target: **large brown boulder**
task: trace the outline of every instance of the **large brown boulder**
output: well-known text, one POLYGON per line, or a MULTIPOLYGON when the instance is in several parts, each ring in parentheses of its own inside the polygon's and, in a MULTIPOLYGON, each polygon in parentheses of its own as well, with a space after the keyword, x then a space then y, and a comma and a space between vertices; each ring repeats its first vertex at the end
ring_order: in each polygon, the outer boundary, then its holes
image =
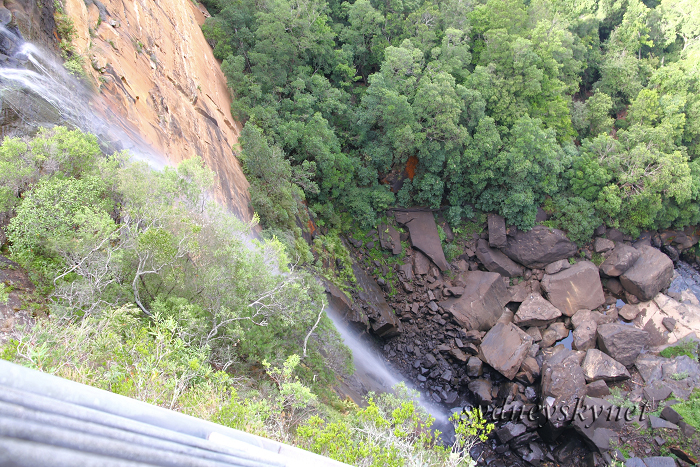
POLYGON ((392 309, 385 300, 383 292, 374 279, 367 275, 362 268, 355 264, 353 264, 353 271, 357 281, 358 298, 366 307, 370 322, 370 327, 374 334, 386 338, 394 336, 400 333, 402 325, 392 309))
POLYGON ((673 275, 673 263, 669 257, 657 249, 650 246, 644 246, 641 250, 641 255, 631 268, 624 272, 620 277, 620 281, 624 289, 644 302, 653 299, 658 292, 669 285, 673 275))
POLYGON ((561 312, 553 305, 538 294, 531 294, 522 302, 514 318, 513 322, 517 325, 522 327, 537 326, 542 326, 548 324, 561 316, 561 312))
POLYGON ((485 239, 480 239, 477 244, 476 255, 480 262, 485 266, 488 271, 498 273, 506 277, 514 277, 523 275, 523 267, 513 261, 499 250, 490 247, 485 239))
POLYGON ((647 332, 630 325, 614 323, 600 325, 598 328, 598 345, 599 349, 609 355, 614 359, 626 366, 632 365, 648 341, 649 336, 647 332))
POLYGON ((488 219, 488 225, 489 245, 494 248, 504 248, 507 244, 507 238, 505 222, 504 218, 496 214, 489 214, 488 219))
POLYGON ((601 272, 607 276, 612 277, 618 277, 629 269, 638 260, 641 255, 640 251, 628 245, 622 243, 618 243, 610 254, 600 266, 601 272))
POLYGON ((527 355, 533 342, 533 338, 513 324, 507 323, 499 322, 486 334, 480 347, 480 352, 483 357, 484 361, 507 378, 511 380, 514 378, 527 355))
POLYGON ((573 256, 577 250, 576 245, 568 239, 562 231, 539 225, 527 232, 518 230, 513 236, 509 236, 507 245, 502 251, 513 260, 529 268, 540 269, 553 262, 573 256))
POLYGON ((587 382, 592 382, 600 380, 608 382, 622 381, 630 378, 630 374, 624 365, 602 352, 596 349, 589 349, 586 354, 582 367, 587 382))
POLYGON ((463 294, 459 297, 447 299, 442 304, 443 309, 451 313, 455 320, 468 331, 473 330, 487 331, 493 327, 503 313, 505 306, 510 299, 510 295, 500 275, 496 273, 479 271, 472 271, 461 274, 460 279, 465 285, 463 294))
POLYGON ((572 348, 578 350, 584 351, 590 349, 595 348, 597 339, 597 325, 596 321, 592 319, 585 320, 577 325, 573 332, 572 348))
POLYGON ((598 269, 592 262, 582 261, 565 270, 552 275, 545 275, 541 283, 542 288, 550 302, 566 316, 573 316, 578 310, 585 309, 592 310, 605 303, 605 299, 598 269))
POLYGON ((433 262, 439 268, 444 271, 449 269, 449 265, 445 258, 437 228, 433 214, 429 211, 412 211, 402 212, 395 212, 395 218, 398 223, 408 226, 412 246, 426 254, 433 262))
MULTIPOLYGON (((586 395, 586 383, 585 376, 581 367, 581 355, 577 352, 569 350, 561 346, 557 346, 552 354, 544 361, 541 372, 541 398, 546 404, 549 397, 554 399, 553 403, 554 407, 560 407, 564 405, 575 406, 578 401, 586 395)), ((551 417, 547 422, 557 429, 568 422, 557 417, 551 417)))

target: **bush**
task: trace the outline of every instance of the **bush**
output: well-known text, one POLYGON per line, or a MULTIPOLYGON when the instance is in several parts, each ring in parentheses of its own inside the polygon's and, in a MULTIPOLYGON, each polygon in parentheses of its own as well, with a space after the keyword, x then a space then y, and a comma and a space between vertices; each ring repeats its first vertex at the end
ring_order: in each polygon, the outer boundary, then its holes
POLYGON ((569 238, 577 244, 581 245, 591 240, 595 230, 602 222, 596 215, 593 204, 580 197, 568 197, 555 200, 553 204, 553 216, 557 227, 566 231, 569 238))

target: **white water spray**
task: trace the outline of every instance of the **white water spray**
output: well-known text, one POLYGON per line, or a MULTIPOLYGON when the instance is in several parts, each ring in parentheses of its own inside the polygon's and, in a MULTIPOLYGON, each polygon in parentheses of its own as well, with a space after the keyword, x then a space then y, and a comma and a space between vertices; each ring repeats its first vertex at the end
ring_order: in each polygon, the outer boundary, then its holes
MULTIPOLYGON (((21 116, 28 109, 19 108, 9 99, 5 98, 8 92, 18 91, 39 99, 46 105, 54 109, 61 119, 84 131, 96 135, 102 145, 117 142, 131 153, 133 159, 145 161, 157 171, 168 165, 168 160, 144 142, 137 129, 127 121, 110 111, 109 107, 99 94, 91 92, 86 86, 67 71, 59 60, 51 54, 30 43, 26 42, 4 26, 0 26, 0 34, 10 38, 14 43, 21 44, 11 57, 26 67, 13 67, 5 63, 0 66, 0 101, 3 107, 9 107, 21 116)), ((37 122, 50 124, 55 122, 37 122)))
MULTIPOLYGON (((383 392, 392 392, 393 387, 402 382, 410 389, 417 390, 411 382, 401 377, 400 372, 393 368, 370 343, 363 341, 335 311, 330 307, 325 310, 327 315, 334 324, 345 344, 351 350, 355 369, 355 377, 361 384, 366 391, 383 392)), ((424 395, 415 401, 436 419, 436 428, 445 433, 450 430, 452 426, 448 419, 449 415, 448 411, 426 399, 424 395)))

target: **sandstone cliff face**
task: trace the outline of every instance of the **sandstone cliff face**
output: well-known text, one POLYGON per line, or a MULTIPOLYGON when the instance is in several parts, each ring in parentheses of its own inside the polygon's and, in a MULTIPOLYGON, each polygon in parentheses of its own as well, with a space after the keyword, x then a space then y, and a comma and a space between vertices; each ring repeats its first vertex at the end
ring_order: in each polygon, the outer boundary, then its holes
POLYGON ((190 0, 167 0, 163 1, 135 0, 125 2, 113 0, 63 0, 64 10, 74 21, 78 37, 74 42, 78 52, 86 59, 86 69, 102 95, 106 107, 103 111, 131 124, 146 142, 175 163, 199 154, 217 174, 220 182, 216 197, 243 220, 250 220, 252 216, 247 181, 231 148, 237 143, 240 126, 230 115, 231 97, 223 74, 200 28, 208 14, 202 6, 197 6, 190 0))

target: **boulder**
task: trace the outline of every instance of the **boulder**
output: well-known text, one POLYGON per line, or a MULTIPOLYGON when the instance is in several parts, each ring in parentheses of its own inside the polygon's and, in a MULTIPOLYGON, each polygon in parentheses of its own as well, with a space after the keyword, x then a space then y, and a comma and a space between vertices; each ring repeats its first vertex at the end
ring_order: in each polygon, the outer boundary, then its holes
POLYGON ((579 324, 573 331, 573 337, 572 348, 578 350, 584 351, 595 348, 597 339, 597 324, 592 318, 579 324))
POLYGON ((676 467, 676 461, 671 457, 653 456, 655 457, 645 457, 643 460, 645 467, 676 467))
POLYGON ((604 238, 596 238, 594 242, 594 249, 596 253, 602 253, 611 250, 615 247, 615 243, 611 240, 604 238))
POLYGON ((413 270, 413 268, 411 264, 403 264, 398 267, 398 271, 402 279, 406 281, 412 281, 414 277, 413 270))
POLYGON ((467 375, 470 377, 479 377, 482 373, 483 363, 477 356, 473 356, 468 359, 467 365, 467 375))
POLYGON ((564 269, 568 269, 571 265, 567 259, 562 259, 549 264, 545 268, 545 273, 550 275, 559 272, 564 269))
POLYGON ((576 328, 585 322, 591 320, 595 321, 597 325, 599 325, 616 322, 617 318, 616 308, 611 308, 606 314, 596 311, 587 310, 585 309, 579 310, 571 317, 572 325, 576 328))
POLYGON ((429 211, 411 211, 401 212, 399 211, 395 213, 395 219, 399 223, 407 226, 409 230, 411 243, 413 247, 421 251, 431 259, 439 269, 444 271, 449 269, 449 265, 445 258, 437 228, 433 214, 429 211))
POLYGON ((413 261, 414 273, 418 275, 424 275, 428 273, 430 269, 430 259, 419 251, 415 251, 413 257, 413 261))
POLYGON ((392 226, 387 224, 380 224, 378 228, 379 238, 381 247, 387 250, 391 250, 394 255, 399 255, 402 251, 402 246, 400 240, 400 235, 398 231, 392 226))
POLYGON ((618 278, 612 277, 607 279, 605 286, 609 292, 618 297, 622 296, 624 294, 624 290, 618 278))
POLYGON ((625 272, 638 260, 641 255, 640 251, 632 247, 619 242, 610 254, 600 266, 601 272, 607 276, 611 277, 615 277, 619 276, 625 272))
POLYGON ((488 231, 489 245, 494 248, 504 248, 507 244, 506 227, 504 218, 496 214, 489 214, 488 219, 488 231))
POLYGON ((629 366, 633 364, 648 340, 648 332, 628 325, 613 323, 602 325, 598 327, 598 348, 625 366, 629 366))
POLYGON ((568 239, 562 230, 552 229, 544 226, 538 225, 527 232, 517 230, 513 236, 509 236, 507 246, 502 250, 506 255, 515 261, 531 269, 540 269, 555 261, 573 256, 577 250, 576 245, 568 239))
POLYGON ((531 279, 529 280, 520 282, 514 286, 508 287, 509 292, 511 295, 510 302, 522 303, 529 295, 534 294, 541 295, 541 289, 539 281, 535 279, 531 279))
POLYGON ((524 327, 545 325, 561 316, 561 312, 539 294, 531 294, 523 301, 514 317, 514 323, 519 326, 524 327))
MULTIPOLYGON (((542 376, 541 383, 541 399, 546 402, 548 398, 554 398, 553 404, 557 407, 568 404, 570 407, 574 407, 578 401, 586 395, 586 385, 585 376, 580 365, 581 361, 577 352, 571 351, 561 346, 556 346, 554 351, 543 363, 541 372, 542 376)), ((556 428, 563 426, 566 421, 551 417, 548 421, 556 428)))
POLYGON ((583 309, 592 310, 605 303, 605 298, 597 267, 592 262, 582 261, 565 270, 552 275, 545 275, 541 283, 542 288, 550 302, 566 316, 572 316, 579 310, 583 309))
POLYGON ((492 401, 492 385, 490 381, 483 379, 479 379, 469 382, 468 388, 472 393, 476 399, 478 403, 486 404, 490 404, 492 401))
POLYGON ((610 391, 607 384, 604 380, 598 380, 587 384, 587 390, 586 392, 588 396, 593 397, 604 397, 610 395, 610 391))
POLYGON ((443 309, 450 313, 457 322, 468 331, 473 330, 487 331, 493 327, 502 314, 510 296, 501 276, 497 273, 478 271, 470 271, 460 275, 459 280, 464 283, 464 293, 459 297, 450 298, 442 302, 443 309))
POLYGON ((503 323, 499 322, 486 334, 480 347, 480 352, 483 356, 484 361, 507 378, 512 380, 520 368, 533 342, 531 337, 519 328, 511 323, 503 323))
POLYGON ((394 336, 400 333, 401 329, 401 324, 393 310, 386 301, 384 294, 376 281, 369 277, 359 265, 353 263, 353 271, 357 281, 357 286, 359 300, 364 303, 369 316, 371 329, 377 336, 386 338, 394 336))
POLYGON ((572 424, 574 428, 583 438, 586 443, 600 451, 604 451, 610 448, 610 441, 618 438, 617 432, 624 427, 625 421, 624 416, 633 417, 638 421, 639 411, 633 412, 629 409, 625 408, 620 409, 619 416, 617 408, 606 400, 588 396, 580 402, 579 407, 584 408, 580 417, 574 417, 572 424), (593 411, 598 415, 610 412, 613 416, 594 416, 593 411))
POLYGON ((564 339, 568 336, 570 331, 566 328, 565 324, 561 322, 553 322, 542 334, 542 339, 539 345, 543 348, 549 347, 553 345, 560 340, 564 339))
POLYGON ((630 374, 625 366, 611 358, 611 357, 596 349, 588 349, 582 367, 587 382, 592 382, 602 380, 608 382, 622 381, 630 378, 630 374))
POLYGON ((644 247, 641 251, 641 255, 631 268, 624 272, 620 277, 620 281, 624 289, 644 302, 653 299, 656 294, 670 284, 674 271, 673 263, 669 257, 660 251, 652 247, 644 247))
POLYGON ((476 251, 476 255, 480 262, 485 266, 488 271, 496 272, 506 277, 514 277, 523 275, 523 267, 514 262, 499 250, 490 247, 485 239, 479 239, 476 251))
POLYGON ((627 321, 631 321, 635 319, 641 310, 638 306, 634 305, 626 304, 619 310, 618 314, 627 321))

